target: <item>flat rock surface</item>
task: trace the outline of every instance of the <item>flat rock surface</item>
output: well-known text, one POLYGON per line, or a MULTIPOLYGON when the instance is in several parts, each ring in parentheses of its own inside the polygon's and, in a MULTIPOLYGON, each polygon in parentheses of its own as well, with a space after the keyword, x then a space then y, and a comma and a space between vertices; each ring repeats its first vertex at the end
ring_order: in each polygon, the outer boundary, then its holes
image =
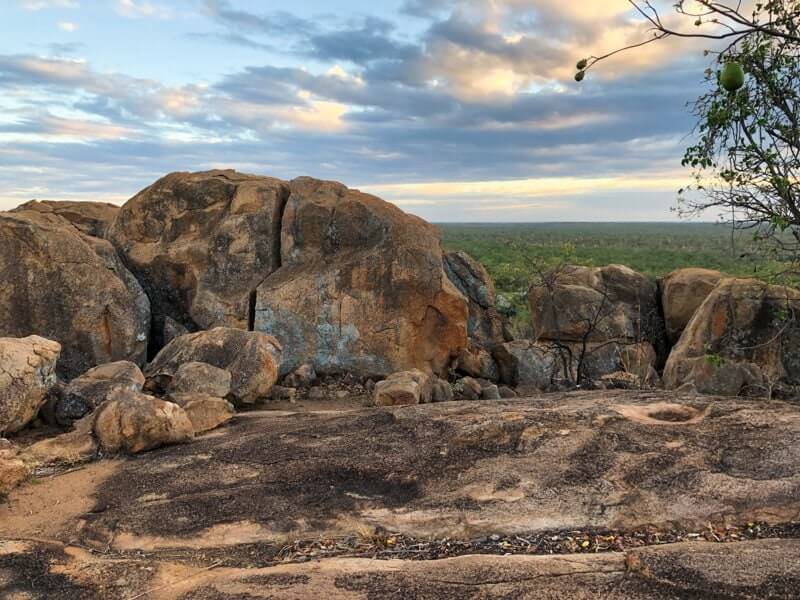
POLYGON ((10 494, 0 511, 0 593, 59 593, 59 598, 123 597, 182 598, 306 598, 321 592, 332 598, 626 598, 797 598, 800 551, 800 407, 788 403, 615 391, 542 396, 526 399, 316 412, 255 412, 238 414, 229 424, 190 443, 112 462, 101 461, 71 472, 44 477, 10 494), (768 539, 719 532, 752 522, 763 523, 768 539), (503 538, 492 550, 474 540, 490 540, 503 538), (422 552, 433 539, 436 550, 422 552), (555 551, 561 556, 532 556, 555 551))

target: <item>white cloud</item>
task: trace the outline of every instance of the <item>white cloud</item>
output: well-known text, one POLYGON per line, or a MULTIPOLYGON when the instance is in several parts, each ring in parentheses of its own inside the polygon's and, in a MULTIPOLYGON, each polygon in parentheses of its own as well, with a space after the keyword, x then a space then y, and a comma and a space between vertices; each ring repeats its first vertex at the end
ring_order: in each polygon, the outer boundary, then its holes
POLYGON ((139 1, 137 0, 117 0, 116 7, 117 12, 121 15, 128 18, 155 18, 166 19, 171 18, 172 14, 169 8, 160 5, 154 4, 146 0, 139 1))
POLYGON ((62 30, 68 32, 74 32, 79 29, 79 25, 73 22, 59 22, 58 27, 62 30))
POLYGON ((36 11, 49 8, 77 8, 81 5, 75 0, 22 0, 19 5, 26 10, 36 11))

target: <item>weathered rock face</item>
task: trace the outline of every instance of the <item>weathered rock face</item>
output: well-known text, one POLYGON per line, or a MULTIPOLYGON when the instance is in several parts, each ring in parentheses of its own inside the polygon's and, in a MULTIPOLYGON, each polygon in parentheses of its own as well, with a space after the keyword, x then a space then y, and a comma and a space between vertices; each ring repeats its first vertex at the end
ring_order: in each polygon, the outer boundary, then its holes
POLYGON ((60 344, 37 336, 31 336, 23 339, 9 338, 0 338, 0 435, 18 431, 35 418, 45 399, 47 392, 56 382, 56 365, 61 349, 60 344))
POLYGON ((63 351, 58 367, 59 376, 70 379, 97 365, 118 360, 128 360, 141 365, 145 359, 149 326, 149 302, 141 287, 125 268, 108 242, 83 234, 65 219, 59 216, 35 211, 0 213, 0 310, 0 335, 19 337, 36 334, 62 343, 63 351))
POLYGON ((724 279, 711 293, 696 312, 671 353, 664 372, 664 380, 667 387, 673 389, 690 382, 701 392, 728 395, 794 395, 800 387, 800 291, 778 286, 772 286, 753 279, 724 279))
POLYGON ((665 320, 667 337, 672 345, 676 344, 685 328, 696 311, 724 276, 720 271, 696 268, 687 268, 673 271, 660 282, 662 308, 665 320))
POLYGON ((121 391, 141 392, 145 382, 145 378, 137 365, 127 361, 113 362, 93 368, 70 382, 64 389, 62 394, 57 398, 53 413, 56 422, 63 426, 70 426, 75 421, 93 411, 114 394, 121 391))
POLYGON ((494 356, 499 368, 500 378, 502 382, 515 387, 520 386, 537 390, 546 391, 557 385, 559 380, 563 379, 564 367, 559 363, 557 353, 546 347, 527 340, 519 340, 495 346, 494 356))
POLYGON ((203 433, 214 429, 229 421, 233 418, 235 411, 233 405, 224 399, 202 394, 184 394, 178 402, 186 413, 192 425, 195 434, 203 433))
POLYGON ((459 357, 457 364, 457 370, 472 376, 493 380, 498 380, 499 373, 491 354, 492 349, 498 344, 506 343, 504 323, 496 308, 494 285, 484 267, 464 252, 450 252, 445 255, 444 265, 446 274, 450 280, 468 300, 469 314, 467 327, 469 344, 459 357))
POLYGON ((224 398, 229 395, 231 388, 231 375, 229 371, 201 362, 188 362, 180 365, 171 380, 166 392, 171 396, 178 394, 204 394, 220 398, 224 398))
POLYGON ((99 238, 104 238, 107 228, 114 219, 121 207, 108 203, 81 201, 44 201, 32 200, 17 207, 10 212, 33 211, 48 214, 53 214, 65 219, 85 234, 99 238))
POLYGON ((282 267, 258 287, 255 328, 273 335, 285 346, 283 374, 308 361, 320 374, 348 372, 381 376, 414 368, 442 374, 467 343, 467 302, 444 273, 439 236, 434 227, 377 198, 347 188, 340 184, 303 178, 290 182, 291 193, 284 212, 281 242, 282 267))
POLYGON ((211 171, 200 173, 172 173, 136 195, 123 206, 107 234, 131 270, 145 288, 152 302, 155 350, 163 346, 165 322, 172 331, 179 325, 190 331, 225 326, 247 329, 252 316, 251 295, 259 284, 280 265, 280 238, 281 216, 288 193, 288 185, 276 179, 246 175, 232 171, 211 171))
POLYGON ((194 432, 192 423, 184 410, 176 404, 160 400, 151 396, 130 392, 120 392, 104 404, 97 413, 94 422, 94 434, 103 450, 109 453, 127 452, 135 454, 167 445, 185 442, 191 440, 194 432))
POLYGON ((622 359, 629 352, 626 347, 635 345, 639 354, 653 359, 644 364, 637 365, 636 375, 662 364, 666 358, 667 347, 662 316, 659 309, 656 284, 643 275, 624 266, 612 265, 603 268, 567 267, 546 277, 548 283, 531 287, 528 294, 532 323, 538 342, 542 345, 557 345, 560 353, 573 356, 568 369, 582 371, 581 378, 596 380, 627 367, 622 359), (650 346, 642 352, 641 346, 650 346))
POLYGON ((411 371, 394 373, 384 380, 377 383, 374 392, 374 401, 376 406, 392 406, 411 405, 428 403, 432 401, 433 385, 436 377, 416 369, 411 371))
POLYGON ((748 521, 795 522, 800 510, 800 411, 796 405, 775 401, 754 402, 730 398, 676 398, 674 393, 607 391, 551 395, 510 401, 444 403, 286 416, 263 414, 232 420, 224 434, 124 463, 96 496, 108 508, 81 531, 78 538, 102 535, 103 531, 129 532, 145 543, 159 535, 165 548, 210 538, 220 524, 259 524, 255 534, 268 539, 291 532, 306 540, 336 532, 350 536, 355 524, 431 539, 456 536, 471 539, 496 533, 509 535, 590 528, 631 529, 675 523, 684 531, 702 531, 710 522, 742 525, 748 521), (128 499, 147 494, 191 499, 191 520, 180 519, 187 509, 183 502, 132 502, 128 499), (180 465, 180 478, 165 470, 165 463, 180 465))
POLYGON ((233 328, 221 327, 179 337, 166 346, 146 368, 147 390, 165 393, 181 367, 187 363, 200 362, 228 371, 230 375, 230 396, 236 403, 251 404, 268 396, 272 387, 276 382, 281 361, 281 345, 271 336, 258 332, 250 332, 233 328))
POLYGON ((505 341, 502 320, 496 309, 494 284, 485 268, 478 262, 464 252, 450 252, 445 255, 444 265, 446 274, 450 280, 469 301, 468 336, 480 345, 490 350, 494 345, 505 341))
POLYGON ((579 342, 588 336, 588 341, 649 341, 654 344, 664 330, 658 309, 656 284, 640 273, 621 265, 611 265, 603 268, 568 267, 553 276, 552 286, 536 285, 529 290, 528 297, 533 328, 538 340, 556 340, 566 342, 579 342))

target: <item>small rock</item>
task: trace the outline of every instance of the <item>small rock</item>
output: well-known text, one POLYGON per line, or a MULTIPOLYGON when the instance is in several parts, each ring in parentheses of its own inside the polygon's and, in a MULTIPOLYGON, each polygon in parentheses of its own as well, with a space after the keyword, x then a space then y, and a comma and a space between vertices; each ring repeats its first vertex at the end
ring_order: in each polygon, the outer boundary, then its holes
POLYGON ((449 383, 445 380, 437 378, 433 384, 431 397, 431 401, 436 403, 441 402, 448 402, 453 400, 454 396, 452 388, 449 383))
POLYGON ((324 400, 326 397, 326 392, 324 387, 316 386, 309 389, 308 396, 309 400, 324 400))
POLYGON ((433 377, 425 372, 416 370, 394 373, 385 380, 378 383, 375 388, 374 397, 376 406, 388 406, 409 405, 429 403, 432 397, 433 383, 433 377))
POLYGON ((317 375, 312 364, 303 364, 284 378, 284 385, 295 388, 308 388, 312 386, 317 379, 317 375))
POLYGON ((481 399, 486 400, 500 400, 501 396, 497 385, 492 384, 482 388, 481 399))
POLYGON ((55 402, 52 412, 52 417, 59 426, 68 427, 103 404, 110 396, 119 391, 141 392, 146 379, 137 365, 128 361, 119 361, 98 366, 89 370, 69 383, 55 402))
POLYGON ((295 401, 297 393, 296 389, 292 387, 287 387, 275 385, 272 389, 270 395, 271 399, 276 400, 286 400, 291 402, 295 401))
POLYGON ((31 474, 31 469, 18 456, 16 448, 7 440, 0 438, 0 494, 6 493, 27 479, 31 474))
POLYGON ((462 397, 467 400, 478 400, 481 396, 482 392, 482 388, 479 382, 473 378, 469 377, 464 377, 456 382, 455 391, 462 397))
POLYGON ((335 395, 336 398, 340 400, 349 398, 351 394, 351 393, 346 390, 338 390, 335 395))
POLYGON ((519 397, 515 390, 507 386, 499 386, 498 389, 501 398, 506 399, 510 399, 519 397))

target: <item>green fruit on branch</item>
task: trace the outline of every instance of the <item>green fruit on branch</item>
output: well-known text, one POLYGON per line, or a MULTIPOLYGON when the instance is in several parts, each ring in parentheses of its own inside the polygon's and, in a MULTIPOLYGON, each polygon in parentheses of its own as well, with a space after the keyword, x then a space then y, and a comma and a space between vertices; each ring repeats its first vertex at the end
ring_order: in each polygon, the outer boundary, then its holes
POLYGON ((745 75, 742 67, 740 63, 733 61, 728 61, 725 65, 720 76, 720 83, 724 89, 730 92, 735 92, 744 86, 745 75))
POLYGON ((577 64, 576 66, 577 70, 582 71, 588 66, 588 62, 587 59, 581 59, 577 64))
POLYGON ((582 71, 578 71, 575 75, 575 81, 579 82, 583 81, 583 80, 585 76, 585 71, 581 70, 582 71))

